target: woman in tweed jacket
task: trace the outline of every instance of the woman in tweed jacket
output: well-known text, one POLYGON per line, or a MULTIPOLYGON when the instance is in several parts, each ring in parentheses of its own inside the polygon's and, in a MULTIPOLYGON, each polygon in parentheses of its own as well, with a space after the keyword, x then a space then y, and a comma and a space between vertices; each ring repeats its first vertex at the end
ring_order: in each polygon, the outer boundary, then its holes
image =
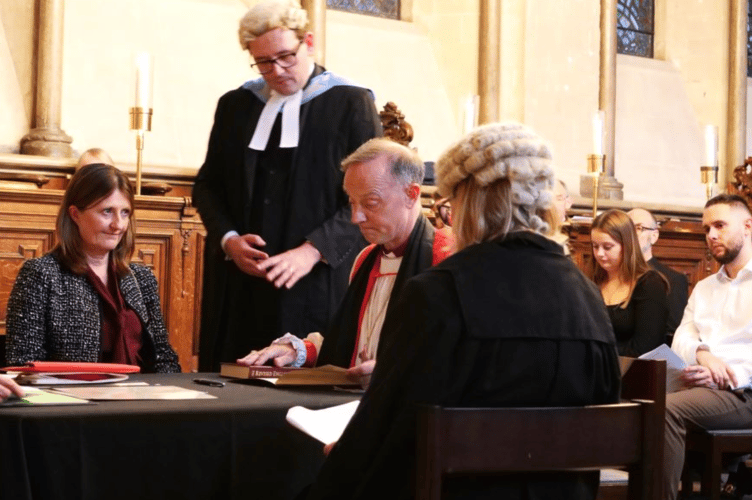
POLYGON ((137 364, 146 372, 180 372, 178 357, 169 342, 160 307, 156 278, 147 268, 129 262, 134 249, 133 190, 128 178, 113 166, 101 164, 86 165, 74 175, 66 191, 57 219, 58 244, 48 255, 25 262, 17 277, 7 306, 6 362, 11 366, 37 360, 50 360, 95 362, 99 361, 137 364))

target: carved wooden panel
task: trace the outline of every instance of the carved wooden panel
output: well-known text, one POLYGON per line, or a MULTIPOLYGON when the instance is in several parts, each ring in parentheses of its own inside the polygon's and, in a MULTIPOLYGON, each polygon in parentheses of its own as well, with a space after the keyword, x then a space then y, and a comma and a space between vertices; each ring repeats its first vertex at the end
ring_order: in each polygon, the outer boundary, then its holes
POLYGON ((162 308, 166 325, 169 331, 169 318, 167 305, 170 303, 169 271, 170 239, 169 235, 165 236, 161 238, 143 234, 143 229, 140 225, 139 232, 136 238, 136 248, 132 258, 132 262, 144 265, 150 269, 157 279, 162 308))
POLYGON ((0 334, 5 334, 5 326, 7 304, 14 281, 24 261, 31 258, 42 256, 52 247, 53 235, 52 230, 29 230, 24 232, 13 228, 2 229, 2 238, 0 238, 0 334))
POLYGON ((193 315, 194 321, 193 326, 194 332, 193 345, 194 349, 193 353, 197 361, 199 352, 200 322, 200 315, 202 304, 202 294, 203 290, 200 287, 203 281, 202 279, 204 271, 204 251, 206 247, 206 237, 205 233, 195 233, 195 240, 196 255, 193 261, 195 264, 194 274, 196 283, 195 288, 196 292, 193 298, 193 315))

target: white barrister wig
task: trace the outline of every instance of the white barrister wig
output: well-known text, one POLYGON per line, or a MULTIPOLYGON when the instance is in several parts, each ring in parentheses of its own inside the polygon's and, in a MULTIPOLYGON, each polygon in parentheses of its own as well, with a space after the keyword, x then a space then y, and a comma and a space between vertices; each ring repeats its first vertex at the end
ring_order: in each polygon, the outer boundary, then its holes
POLYGON ((447 149, 438 160, 435 166, 438 190, 442 196, 451 197, 454 193, 457 185, 468 177, 472 177, 478 187, 485 187, 501 179, 508 179, 510 183, 515 223, 516 228, 522 226, 539 232, 545 231, 547 224, 537 215, 550 206, 551 196, 549 190, 553 187, 554 176, 550 146, 529 127, 516 122, 505 122, 484 125, 477 128, 447 149))

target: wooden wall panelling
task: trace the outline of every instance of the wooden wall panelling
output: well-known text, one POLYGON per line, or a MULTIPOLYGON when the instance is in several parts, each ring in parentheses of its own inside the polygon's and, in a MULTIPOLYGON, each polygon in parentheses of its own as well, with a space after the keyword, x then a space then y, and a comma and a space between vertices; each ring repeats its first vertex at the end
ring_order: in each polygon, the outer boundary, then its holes
POLYGON ((198 364, 198 344, 200 307, 196 308, 195 297, 201 293, 202 276, 194 271, 202 268, 196 261, 204 256, 200 246, 204 242, 197 237, 204 232, 195 210, 191 205, 190 198, 138 197, 136 215, 138 223, 137 251, 134 260, 142 260, 146 266, 152 264, 160 286, 160 296, 171 343, 178 353, 183 371, 196 371, 198 364))
POLYGON ((193 271, 194 281, 191 288, 196 291, 193 295, 193 309, 195 313, 193 316, 193 330, 194 334, 193 339, 193 355, 196 363, 195 368, 198 369, 198 360, 200 340, 200 333, 201 319, 200 315, 202 304, 202 290, 204 267, 204 254, 206 246, 206 235, 205 231, 194 231, 191 238, 193 247, 195 250, 195 258, 190 260, 189 263, 195 266, 193 271))
POLYGON ((14 191, 0 193, 0 335, 4 335, 6 328, 5 324, 7 303, 13 284, 20 268, 26 259, 42 256, 52 248, 54 237, 54 226, 57 213, 57 196, 50 196, 40 190, 30 190, 37 197, 41 197, 44 201, 42 205, 30 201, 29 197, 14 191))
POLYGON ((707 247, 704 231, 700 222, 688 222, 670 221, 661 225, 660 237, 653 249, 654 255, 665 264, 686 275, 689 281, 690 293, 698 281, 718 271, 719 265, 712 257, 707 247))

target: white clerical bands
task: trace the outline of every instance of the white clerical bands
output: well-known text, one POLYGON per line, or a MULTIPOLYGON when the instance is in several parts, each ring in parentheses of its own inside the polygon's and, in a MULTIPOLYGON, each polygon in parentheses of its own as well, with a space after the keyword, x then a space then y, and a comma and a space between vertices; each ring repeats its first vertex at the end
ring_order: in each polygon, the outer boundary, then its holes
POLYGON ((266 103, 262 111, 253 136, 248 147, 255 150, 261 151, 265 150, 275 121, 278 113, 282 109, 282 123, 280 143, 280 148, 294 148, 298 146, 299 136, 299 119, 302 96, 302 89, 287 97, 272 90, 270 99, 266 103))

